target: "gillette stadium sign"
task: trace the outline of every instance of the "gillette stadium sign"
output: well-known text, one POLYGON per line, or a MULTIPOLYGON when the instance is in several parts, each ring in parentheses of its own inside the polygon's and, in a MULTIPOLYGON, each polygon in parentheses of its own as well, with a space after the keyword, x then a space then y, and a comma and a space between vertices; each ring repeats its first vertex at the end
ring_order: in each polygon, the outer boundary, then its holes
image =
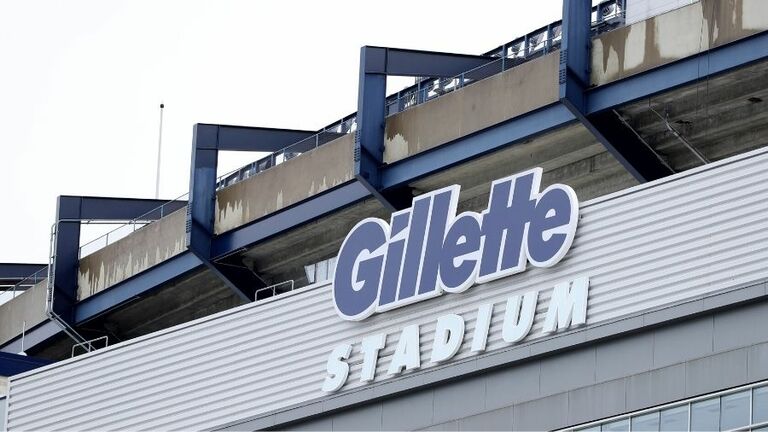
POLYGON ((358 223, 345 238, 338 256, 333 284, 333 299, 338 314, 342 319, 360 321, 371 315, 448 293, 461 293, 476 283, 484 283, 524 271, 529 263, 537 267, 552 267, 565 256, 573 241, 578 220, 578 200, 572 188, 566 185, 556 184, 539 191, 542 169, 537 168, 492 182, 488 207, 480 213, 467 211, 456 215, 460 186, 454 185, 414 198, 412 207, 392 214, 390 223, 377 218, 367 218, 358 223))
MULTIPOLYGON (((448 293, 455 294, 467 291, 475 284, 482 284, 526 271, 527 266, 550 267, 561 261, 572 245, 577 228, 579 203, 574 190, 566 185, 554 184, 541 191, 542 168, 536 168, 492 182, 487 208, 479 213, 468 211, 457 214, 460 186, 454 185, 415 197, 410 208, 393 213, 389 221, 370 217, 357 223, 347 235, 338 254, 332 289, 333 303, 339 316, 346 321, 361 321, 375 313, 381 313, 448 293)), ((336 392, 346 383, 350 371, 349 359, 355 349, 362 355, 360 382, 374 381, 380 350, 385 349, 388 334, 381 333, 364 337, 359 343, 345 343, 334 348, 328 358, 323 391, 336 392)), ((554 286, 541 330, 545 334, 586 323, 586 311, 589 283, 588 277, 581 276, 569 281, 562 281, 554 286)), ((507 298, 502 331, 504 342, 517 343, 530 333, 535 318, 539 289, 507 298)), ((465 318, 454 313, 436 318, 430 361, 435 364, 444 362, 456 355, 465 340, 465 318)), ((421 367, 420 328, 414 324, 401 328, 386 374, 391 377, 421 367)), ((478 304, 470 351, 477 355, 485 350, 495 304, 478 304)))

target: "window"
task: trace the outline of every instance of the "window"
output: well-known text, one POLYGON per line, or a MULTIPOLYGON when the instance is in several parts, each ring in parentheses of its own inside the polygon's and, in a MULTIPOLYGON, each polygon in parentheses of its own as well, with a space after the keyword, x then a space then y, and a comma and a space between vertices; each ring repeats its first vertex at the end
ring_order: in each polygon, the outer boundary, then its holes
POLYGON ((768 387, 763 387, 759 388, 755 388, 753 391, 753 423, 757 423, 761 422, 768 421, 768 387))
POLYGON ((750 390, 741 392, 721 397, 721 408, 720 417, 721 421, 720 430, 728 430, 742 427, 750 424, 749 412, 750 410, 750 390))
POLYGON ((601 429, 602 432, 629 432, 629 419, 624 419, 604 424, 601 429))
POLYGON ((632 413, 622 415, 600 421, 583 424, 567 431, 589 432, 626 431, 638 432, 649 431, 672 432, 687 431, 746 430, 768 432, 768 381, 698 397, 632 413))
POLYGON ((679 431, 688 429, 688 405, 672 408, 661 411, 660 431, 679 431))
POLYGON ((659 422, 660 414, 659 411, 634 417, 631 420, 631 430, 639 432, 654 431, 654 432, 659 430, 659 422))
POLYGON ((720 424, 720 398, 715 398, 694 403, 691 406, 691 430, 700 431, 718 431, 720 424))

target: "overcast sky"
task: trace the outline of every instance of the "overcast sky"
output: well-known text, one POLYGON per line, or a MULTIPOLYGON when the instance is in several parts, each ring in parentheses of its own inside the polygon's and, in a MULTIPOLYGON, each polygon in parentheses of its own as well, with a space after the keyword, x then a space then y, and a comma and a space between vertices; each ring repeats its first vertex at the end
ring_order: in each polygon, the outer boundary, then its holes
MULTIPOLYGON (((315 130, 356 110, 359 47, 373 45, 478 54, 560 18, 561 0, 463 2, 395 0, 385 2, 321 1, 110 1, 100 0, 34 1, 0 0, 0 159, 3 169, 0 179, 0 262, 47 262, 49 231, 55 216, 56 197, 63 194, 154 198, 160 101, 165 102, 160 198, 171 199, 188 191, 192 125, 199 122, 315 130)), ((236 168, 259 155, 224 155, 219 164, 224 171, 236 168)))

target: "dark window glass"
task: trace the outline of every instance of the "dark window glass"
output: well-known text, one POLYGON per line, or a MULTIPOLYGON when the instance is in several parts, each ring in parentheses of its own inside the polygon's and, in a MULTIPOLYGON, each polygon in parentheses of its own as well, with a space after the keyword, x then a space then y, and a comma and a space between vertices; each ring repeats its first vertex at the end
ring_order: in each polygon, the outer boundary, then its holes
POLYGON ((688 429, 688 406, 686 405, 668 409, 661 411, 660 420, 660 431, 664 432, 671 431, 679 431, 688 429))
POLYGON ((691 406, 691 430, 700 431, 718 431, 720 426, 720 398, 714 398, 712 399, 706 400, 694 403, 691 406))
POLYGON ((654 412, 652 413, 646 414, 634 417, 631 420, 631 430, 634 432, 646 432, 651 431, 655 432, 659 430, 659 424, 660 412, 654 412))
POLYGON ((728 430, 750 425, 749 413, 750 390, 733 394, 726 395, 721 398, 721 420, 720 430, 728 430))
POLYGON ((768 421, 768 386, 764 387, 756 388, 753 391, 753 423, 758 423, 768 421))
POLYGON ((603 432, 622 432, 629 431, 629 419, 624 419, 612 422, 603 424, 601 430, 603 432))

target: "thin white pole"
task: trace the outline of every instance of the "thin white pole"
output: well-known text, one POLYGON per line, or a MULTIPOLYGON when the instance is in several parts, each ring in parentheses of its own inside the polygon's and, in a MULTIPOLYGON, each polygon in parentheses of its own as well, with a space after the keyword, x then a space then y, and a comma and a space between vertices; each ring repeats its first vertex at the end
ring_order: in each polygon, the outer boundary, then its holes
POLYGON ((24 350, 24 343, 26 326, 26 322, 24 319, 23 324, 21 339, 21 351, 18 353, 25 356, 26 354, 24 350))
POLYGON ((164 104, 162 102, 160 105, 160 114, 159 131, 158 148, 157 159, 156 182, 156 188, 155 199, 159 199, 160 178, 161 162, 162 135, 163 117, 164 104))

